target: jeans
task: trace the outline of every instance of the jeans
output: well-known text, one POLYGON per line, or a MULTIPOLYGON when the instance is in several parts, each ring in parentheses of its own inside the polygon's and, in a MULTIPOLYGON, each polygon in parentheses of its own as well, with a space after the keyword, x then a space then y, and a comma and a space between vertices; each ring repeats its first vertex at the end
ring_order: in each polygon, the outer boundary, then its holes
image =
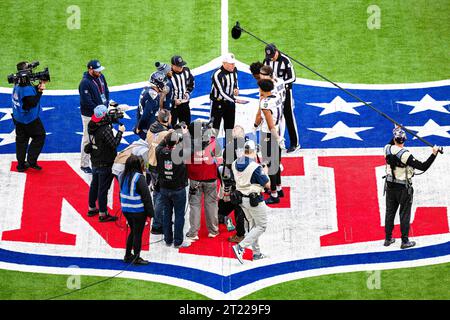
POLYGON ((93 166, 92 171, 92 179, 89 192, 89 208, 96 208, 96 201, 98 201, 99 211, 103 213, 107 213, 107 199, 108 191, 111 185, 112 179, 113 181, 113 176, 111 167, 102 167, 98 168, 93 166))
POLYGON ((182 244, 184 236, 183 235, 183 231, 185 219, 186 193, 186 189, 184 188, 174 190, 162 188, 160 190, 161 200, 161 204, 163 208, 163 223, 164 239, 167 244, 173 244, 177 246, 182 244), (174 225, 174 230, 172 230, 172 217, 175 212, 174 225))
POLYGON ((159 230, 163 228, 163 211, 164 207, 162 206, 161 199, 161 195, 160 191, 153 190, 153 197, 154 211, 155 213, 152 222, 152 229, 156 229, 159 230))

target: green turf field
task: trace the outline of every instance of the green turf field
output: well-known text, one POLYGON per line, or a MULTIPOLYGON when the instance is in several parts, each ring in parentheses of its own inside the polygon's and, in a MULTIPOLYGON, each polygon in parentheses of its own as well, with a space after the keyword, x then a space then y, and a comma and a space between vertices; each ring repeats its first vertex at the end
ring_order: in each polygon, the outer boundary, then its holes
MULTIPOLYGON (((0 73, 5 79, 1 86, 6 86, 6 75, 13 72, 17 62, 23 59, 35 59, 50 67, 53 80, 49 87, 53 89, 76 89, 88 59, 97 58, 108 68, 104 71, 111 86, 143 81, 147 79, 156 60, 168 61, 173 54, 181 54, 191 67, 197 67, 220 55, 220 1, 190 0, 180 2, 176 0, 156 1, 80 0, 75 3, 80 7, 81 23, 79 30, 69 30, 65 24, 70 15, 65 10, 75 2, 64 0, 22 1, 6 0, 0 2, 0 42, 2 46, 0 53, 0 73), (21 10, 25 5, 28 10, 21 10)), ((393 83, 416 82, 446 79, 450 71, 449 49, 450 37, 450 25, 448 21, 450 1, 446 0, 429 1, 383 0, 375 2, 381 8, 381 30, 369 30, 365 22, 369 16, 366 11, 371 1, 310 0, 286 0, 265 2, 229 0, 229 20, 231 25, 238 19, 245 28, 266 40, 275 42, 280 48, 336 81, 360 83, 393 83)), ((245 35, 238 42, 230 37, 230 48, 241 61, 248 63, 264 58, 263 45, 245 35)), ((314 75, 297 67, 297 73, 300 77, 317 79, 314 75)))
MULTIPOLYGON (((263 289, 242 299, 276 299, 281 300, 304 299, 434 299, 450 299, 450 281, 448 275, 450 271, 450 263, 432 266, 381 271, 380 289, 367 289, 368 272, 357 272, 331 275, 302 279, 288 282, 263 289)), ((206 297, 188 290, 168 285, 152 282, 116 278, 57 299, 148 299, 152 300, 169 299, 207 299, 206 297)), ((0 274, 0 299, 45 299, 70 292, 66 286, 68 276, 18 272, 2 270, 0 274)), ((81 276, 81 288, 106 278, 81 276)))
MULTIPOLYGON (((154 68, 153 63, 158 60, 168 62, 172 54, 181 54, 191 68, 201 66, 220 55, 220 0, 157 1, 79 0, 43 0, 39 1, 3 0, 0 4, 0 69, 1 87, 7 86, 6 75, 15 71, 15 64, 21 60, 40 60, 43 66, 49 66, 53 78, 48 89, 76 89, 89 59, 97 58, 107 67, 105 73, 110 86, 145 81, 154 68), (70 15, 65 10, 74 3, 81 9, 81 30, 68 30, 66 23, 70 15)), ((450 43, 450 0, 379 0, 375 2, 381 8, 381 30, 367 29, 367 8, 374 1, 340 0, 301 0, 251 1, 229 0, 229 18, 230 26, 238 19, 242 26, 266 40, 275 42, 279 48, 336 81, 358 83, 397 83, 430 81, 448 79, 450 72, 450 43)), ((403 299, 450 299, 448 278, 450 263, 436 266, 386 271, 382 271, 382 289, 369 291, 365 286, 367 274, 363 272, 326 276, 294 281, 264 289, 246 298, 253 299, 403 299)), ((155 299, 201 299, 206 297, 177 287, 149 282, 121 279, 114 280, 69 296, 75 299, 125 299, 132 298, 155 299)), ((0 270, 0 299, 42 299, 65 292, 66 277, 62 276, 14 272, 0 270)), ((240 40, 230 39, 229 46, 239 59, 247 64, 264 57, 263 45, 244 34, 240 40)), ((308 72, 296 67, 298 77, 319 79, 308 72)), ((95 277, 83 277, 84 285, 100 279, 95 277)))

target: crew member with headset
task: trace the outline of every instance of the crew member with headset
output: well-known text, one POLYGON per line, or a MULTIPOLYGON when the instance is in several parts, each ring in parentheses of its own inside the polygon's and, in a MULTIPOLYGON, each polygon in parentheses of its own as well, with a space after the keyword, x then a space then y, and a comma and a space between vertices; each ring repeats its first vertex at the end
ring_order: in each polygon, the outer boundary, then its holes
POLYGON ((390 143, 385 146, 384 151, 386 162, 386 188, 385 186, 386 195, 385 239, 384 246, 388 246, 394 243, 396 239, 392 238, 392 233, 394 226, 394 221, 397 210, 400 206, 399 216, 400 214, 401 244, 401 250, 415 246, 415 242, 409 240, 409 236, 411 209, 413 200, 413 190, 411 178, 414 176, 414 169, 425 171, 429 168, 434 161, 440 148, 436 146, 432 148, 432 153, 426 161, 422 162, 416 159, 408 150, 404 148, 404 144, 407 138, 404 130, 400 127, 396 127, 393 131, 393 138, 390 143))
POLYGON ((269 65, 272 69, 275 76, 282 79, 285 83, 286 89, 286 98, 284 104, 283 113, 286 123, 290 140, 290 146, 287 150, 288 153, 293 152, 299 148, 300 148, 298 136, 298 131, 294 113, 294 102, 292 92, 292 86, 296 79, 294 68, 289 58, 279 51, 275 45, 276 44, 268 44, 265 49, 266 56, 264 62, 265 65, 269 65))
MULTIPOLYGON (((30 168, 37 170, 43 169, 37 164, 37 160, 45 143, 46 133, 40 117, 41 108, 40 101, 43 92, 46 88, 45 85, 46 81, 42 81, 36 86, 32 86, 30 81, 26 77, 21 79, 14 86, 12 94, 12 99, 13 119, 15 127, 16 137, 16 157, 18 162, 17 169, 19 172, 23 172, 30 168), (30 138, 33 139, 28 147, 30 138)), ((29 69, 29 63, 25 61, 17 64, 18 71, 29 69)))
POLYGON ((242 265, 243 263, 243 256, 245 248, 252 246, 253 254, 253 260, 258 260, 266 257, 261 253, 258 241, 259 237, 265 232, 267 224, 267 214, 268 208, 263 199, 261 194, 264 190, 270 186, 269 179, 262 166, 255 161, 256 155, 256 146, 253 140, 248 140, 244 146, 244 155, 233 162, 232 167, 233 175, 236 182, 236 189, 242 195, 241 206, 249 223, 250 230, 241 242, 232 247, 234 254, 242 265))
POLYGON ((254 126, 256 128, 262 124, 261 133, 261 138, 260 138, 264 163, 268 165, 269 171, 271 196, 266 200, 266 204, 275 204, 280 202, 279 198, 284 196, 281 184, 281 151, 280 144, 282 140, 279 131, 279 126, 281 115, 281 97, 278 95, 273 95, 274 85, 273 81, 270 79, 262 79, 258 81, 260 93, 260 110, 256 115, 254 126))

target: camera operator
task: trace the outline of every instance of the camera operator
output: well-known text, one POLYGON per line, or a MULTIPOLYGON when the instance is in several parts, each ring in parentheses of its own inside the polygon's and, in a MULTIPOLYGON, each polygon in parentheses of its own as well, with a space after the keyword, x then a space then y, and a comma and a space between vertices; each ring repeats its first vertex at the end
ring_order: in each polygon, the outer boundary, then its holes
POLYGON ((216 148, 215 136, 211 136, 215 129, 209 128, 207 124, 197 121, 190 124, 190 131, 193 150, 190 163, 187 165, 188 177, 190 181, 189 189, 190 223, 190 228, 185 237, 191 241, 199 240, 198 233, 200 228, 202 200, 202 194, 204 197, 204 204, 206 223, 209 238, 214 238, 219 234, 218 221, 217 188, 217 168, 215 156, 216 148))
MULTIPOLYGON (((24 77, 19 79, 14 86, 12 96, 13 120, 15 125, 16 139, 16 157, 18 162, 17 169, 20 173, 30 168, 37 170, 43 169, 37 164, 37 160, 43 148, 46 136, 46 132, 39 116, 41 111, 40 100, 43 92, 46 88, 46 80, 41 80, 38 86, 33 86, 28 78, 24 77), (33 139, 28 147, 30 138, 33 139)), ((31 68, 28 62, 24 61, 17 64, 17 70, 22 71, 31 68)))
POLYGON ((183 231, 185 220, 186 192, 186 187, 188 184, 187 171, 184 159, 184 150, 189 142, 189 132, 186 126, 182 126, 181 132, 171 130, 156 148, 158 178, 161 196, 160 200, 163 208, 163 225, 164 239, 168 247, 173 244, 175 248, 186 247, 191 244, 183 241, 183 231), (172 218, 175 213, 174 226, 174 230, 172 230, 172 218))
POLYGON ((231 166, 234 161, 243 155, 243 149, 246 141, 244 128, 236 124, 233 130, 233 139, 225 148, 223 155, 223 163, 218 168, 218 173, 220 181, 219 197, 218 208, 219 222, 222 220, 227 226, 228 231, 233 231, 234 227, 229 214, 234 211, 236 225, 235 229, 237 233, 227 239, 231 242, 238 243, 244 239, 245 233, 245 215, 240 205, 232 202, 230 197, 231 193, 236 189, 236 183, 233 176, 231 166))
POLYGON ((139 135, 141 139, 145 139, 150 125, 155 122, 158 111, 164 109, 163 103, 165 96, 169 90, 167 83, 167 78, 163 72, 158 71, 151 74, 149 86, 143 89, 140 96, 137 117, 137 122, 135 130, 135 133, 139 135))
POLYGON ((171 121, 171 114, 169 110, 164 109, 159 111, 157 119, 150 127, 148 131, 146 141, 149 147, 148 160, 149 165, 148 168, 151 179, 151 186, 155 210, 155 215, 152 221, 151 233, 157 235, 163 234, 163 208, 161 205, 161 195, 158 180, 157 162, 156 153, 156 148, 166 136, 168 134, 171 121))
POLYGON ((90 60, 87 65, 88 70, 84 72, 83 77, 79 85, 80 105, 81 116, 83 127, 83 135, 81 145, 81 170, 86 173, 91 174, 92 172, 89 161, 89 155, 84 152, 85 146, 89 143, 88 134, 88 124, 93 114, 95 106, 102 105, 108 106, 109 102, 109 91, 107 83, 102 71, 105 69, 98 60, 90 60))
POLYGON ((256 146, 253 140, 248 140, 244 146, 244 156, 239 158, 233 162, 232 167, 233 175, 236 182, 236 188, 242 197, 240 204, 250 225, 250 230, 241 242, 233 246, 233 251, 241 264, 243 264, 243 256, 245 248, 252 245, 253 255, 253 260, 258 260, 264 258, 264 255, 260 252, 260 248, 258 242, 259 237, 264 233, 267 225, 267 214, 268 208, 263 199, 261 194, 264 190, 264 187, 269 187, 269 179, 262 166, 255 161, 256 155, 256 146))
POLYGON ((92 148, 84 150, 91 154, 92 170, 92 180, 89 192, 89 207, 88 216, 92 217, 100 213, 99 220, 101 222, 117 221, 117 217, 110 216, 107 211, 107 197, 110 186, 113 179, 112 168, 115 159, 117 155, 116 149, 120 144, 125 127, 121 124, 116 136, 114 137, 113 129, 111 120, 107 112, 107 107, 102 104, 96 107, 88 126, 89 142, 87 146, 92 148), (96 201, 98 201, 99 209, 96 208, 96 201))

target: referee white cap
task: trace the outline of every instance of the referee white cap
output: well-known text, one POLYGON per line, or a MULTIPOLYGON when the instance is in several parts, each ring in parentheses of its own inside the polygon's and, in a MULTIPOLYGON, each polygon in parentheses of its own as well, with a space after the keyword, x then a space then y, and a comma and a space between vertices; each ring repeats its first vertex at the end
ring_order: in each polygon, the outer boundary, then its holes
POLYGON ((222 61, 226 63, 234 64, 236 62, 235 57, 233 53, 228 53, 224 55, 223 54, 223 59, 222 61))

